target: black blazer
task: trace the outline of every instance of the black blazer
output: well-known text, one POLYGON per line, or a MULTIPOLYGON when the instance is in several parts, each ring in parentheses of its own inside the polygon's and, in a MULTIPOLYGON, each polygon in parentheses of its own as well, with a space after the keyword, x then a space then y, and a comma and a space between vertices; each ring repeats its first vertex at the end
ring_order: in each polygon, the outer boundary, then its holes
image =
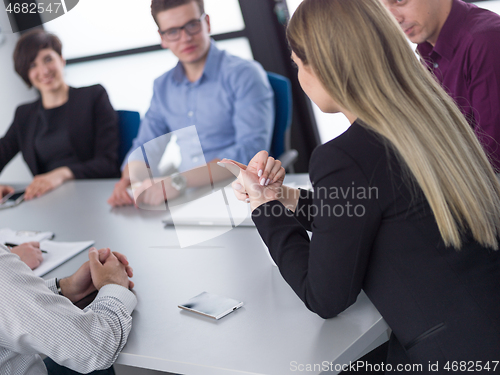
POLYGON ((310 161, 310 175, 315 193, 303 191, 295 214, 288 213, 278 201, 270 202, 253 211, 253 219, 282 275, 310 310, 325 318, 334 317, 356 301, 357 296, 363 288, 393 331, 389 348, 389 363, 423 363, 423 374, 428 372, 428 361, 439 361, 440 373, 449 373, 442 369, 447 361, 484 360, 498 360, 500 356, 500 252, 482 247, 464 234, 465 243, 460 251, 444 246, 431 210, 419 186, 412 183, 394 154, 379 136, 355 122, 345 133, 315 150, 310 161), (305 229, 313 232, 311 242, 305 229))
MULTIPOLYGON (((112 107, 105 89, 100 84, 88 87, 76 88, 70 88, 68 101, 69 111, 71 115, 69 133, 71 144, 80 162, 68 166, 73 173, 76 179, 99 178, 112 178, 120 176, 118 158, 119 135, 117 114, 112 107)), ((19 106, 16 111, 14 121, 0 142, 0 171, 20 150, 32 174, 36 175, 40 173, 37 157, 34 146, 36 130, 41 123, 43 109, 41 99, 34 102, 19 106)))

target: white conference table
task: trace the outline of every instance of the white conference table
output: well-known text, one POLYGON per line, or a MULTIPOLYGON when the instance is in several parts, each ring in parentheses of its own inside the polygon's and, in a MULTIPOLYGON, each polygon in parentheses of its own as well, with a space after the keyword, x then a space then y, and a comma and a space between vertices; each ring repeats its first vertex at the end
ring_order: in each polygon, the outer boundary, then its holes
MULTIPOLYGON (((95 180, 70 182, 40 198, 0 212, 0 226, 20 230, 53 231, 56 235, 54 240, 65 241, 95 240, 96 248, 107 247, 126 254, 134 270, 135 291, 139 303, 133 314, 133 327, 126 345, 116 362, 125 365, 189 375, 260 374, 279 375, 293 373, 319 374, 325 369, 324 365, 332 363, 331 368, 355 360, 387 340, 388 326, 363 292, 355 304, 335 318, 326 320, 309 311, 282 278, 277 268, 272 265, 256 229, 251 227, 237 228, 204 243, 180 249, 174 227, 164 228, 161 220, 166 216, 166 211, 148 211, 130 207, 111 209, 106 202, 117 180, 95 180), (202 292, 205 291, 243 301, 243 307, 218 321, 179 309, 177 305, 202 292)), ((84 251, 44 277, 63 277, 72 274, 88 257, 84 251)), ((210 230, 210 227, 188 227, 194 237, 210 230)), ((286 180, 301 183, 307 181, 307 175, 290 175, 286 180)))

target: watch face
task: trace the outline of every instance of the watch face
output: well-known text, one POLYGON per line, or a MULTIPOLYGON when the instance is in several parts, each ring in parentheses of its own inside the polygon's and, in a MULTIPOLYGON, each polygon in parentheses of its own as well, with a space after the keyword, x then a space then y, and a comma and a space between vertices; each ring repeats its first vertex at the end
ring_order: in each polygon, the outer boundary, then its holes
POLYGON ((181 191, 185 189, 187 185, 187 183, 186 179, 183 175, 179 174, 173 174, 171 178, 171 184, 176 190, 181 191))

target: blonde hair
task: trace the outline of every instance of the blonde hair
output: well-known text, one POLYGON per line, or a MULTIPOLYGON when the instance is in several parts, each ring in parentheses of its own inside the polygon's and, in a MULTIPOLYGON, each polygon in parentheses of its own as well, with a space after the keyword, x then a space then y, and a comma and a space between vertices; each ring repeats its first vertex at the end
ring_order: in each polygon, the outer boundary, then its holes
POLYGON ((387 139, 399 158, 421 188, 430 205, 444 242, 448 246, 461 247, 463 234, 469 232, 482 245, 497 249, 500 224, 500 186, 483 150, 469 125, 453 101, 417 59, 398 24, 378 0, 303 0, 288 25, 287 36, 292 49, 302 62, 311 66, 317 76, 334 100, 342 107, 357 116, 360 123, 387 139))

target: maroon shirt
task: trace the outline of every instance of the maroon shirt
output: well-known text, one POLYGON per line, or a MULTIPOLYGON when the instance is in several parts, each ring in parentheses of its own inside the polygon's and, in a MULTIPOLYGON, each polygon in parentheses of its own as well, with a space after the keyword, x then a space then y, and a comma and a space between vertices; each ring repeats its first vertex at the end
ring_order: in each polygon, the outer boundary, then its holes
POLYGON ((494 13, 459 0, 453 0, 452 9, 441 31, 434 47, 426 42, 418 45, 417 50, 427 66, 444 88, 456 102, 483 145, 495 170, 500 172, 500 16, 494 13))

